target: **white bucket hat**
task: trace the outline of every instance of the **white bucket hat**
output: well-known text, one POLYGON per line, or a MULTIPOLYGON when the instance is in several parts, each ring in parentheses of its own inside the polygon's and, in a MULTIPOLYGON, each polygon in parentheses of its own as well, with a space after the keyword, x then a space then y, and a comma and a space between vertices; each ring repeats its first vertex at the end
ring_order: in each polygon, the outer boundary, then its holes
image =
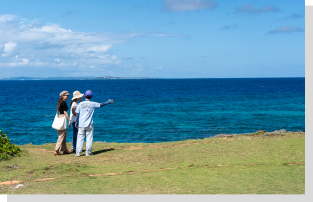
POLYGON ((74 91, 76 92, 73 92, 73 98, 70 100, 78 99, 76 98, 81 98, 81 97, 85 95, 83 94, 82 94, 78 91, 74 91))

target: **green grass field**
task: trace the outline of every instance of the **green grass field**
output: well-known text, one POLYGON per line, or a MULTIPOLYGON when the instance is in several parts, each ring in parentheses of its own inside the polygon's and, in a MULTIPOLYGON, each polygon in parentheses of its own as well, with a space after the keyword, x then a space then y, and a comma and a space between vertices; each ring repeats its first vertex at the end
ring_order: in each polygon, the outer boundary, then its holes
MULTIPOLYGON (((22 181, 23 187, 15 188, 17 184, 7 185, 0 185, 0 194, 305 194, 305 134, 288 132, 281 135, 263 136, 267 133, 258 132, 247 135, 239 135, 229 138, 212 138, 160 143, 93 143, 93 156, 85 156, 77 157, 73 154, 58 156, 53 156, 55 144, 35 145, 25 145, 21 146, 22 153, 10 160, 0 162, 0 183, 12 180, 22 181), (42 178, 56 178, 42 181, 34 181, 42 178)), ((69 149, 71 143, 67 143, 69 149)))

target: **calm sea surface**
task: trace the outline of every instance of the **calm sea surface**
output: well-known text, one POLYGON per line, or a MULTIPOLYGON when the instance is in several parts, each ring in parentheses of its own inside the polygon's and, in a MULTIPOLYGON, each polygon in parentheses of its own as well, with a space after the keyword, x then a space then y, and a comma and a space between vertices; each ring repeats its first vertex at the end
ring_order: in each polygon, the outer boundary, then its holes
MULTIPOLYGON (((87 90, 93 91, 93 102, 103 102, 113 98, 115 103, 95 110, 94 117, 95 128, 94 141, 118 142, 126 142, 130 143, 176 141, 188 139, 200 139, 223 133, 248 133, 260 130, 273 131, 279 129, 285 129, 289 131, 305 130, 305 78, 256 78, 254 79, 175 79, 153 80, 88 80, 66 81, 0 81, 0 130, 7 134, 13 143, 21 145, 29 143, 40 144, 57 141, 57 132, 51 127, 56 113, 56 107, 60 92, 66 90, 71 93, 70 100, 74 91, 78 90, 83 93, 87 90)), ((72 134, 72 127, 68 131, 67 142, 71 142, 72 134)))

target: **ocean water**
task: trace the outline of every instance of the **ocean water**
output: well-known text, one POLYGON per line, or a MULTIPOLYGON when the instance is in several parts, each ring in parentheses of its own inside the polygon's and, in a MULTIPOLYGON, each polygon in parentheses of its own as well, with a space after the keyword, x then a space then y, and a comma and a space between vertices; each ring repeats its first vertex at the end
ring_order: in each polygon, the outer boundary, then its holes
MULTIPOLYGON (((37 144, 55 143, 58 137, 57 132, 51 127, 56 113, 56 107, 60 92, 67 89, 71 94, 76 90, 84 93, 87 89, 93 92, 93 102, 103 102, 114 98, 114 103, 95 110, 94 117, 95 130, 94 135, 94 141, 139 143, 144 142, 148 143, 183 140, 188 139, 200 139, 223 133, 229 134, 234 133, 250 133, 259 130, 273 131, 279 129, 285 129, 289 131, 305 130, 305 78, 252 78, 250 79, 172 79, 150 80, 112 80, 42 81, 0 81, 0 130, 7 134, 13 143, 21 145, 29 143, 37 144)), ((72 127, 67 132, 67 142, 71 142, 72 134, 72 127)), ((68 106, 72 95, 67 102, 68 106)))

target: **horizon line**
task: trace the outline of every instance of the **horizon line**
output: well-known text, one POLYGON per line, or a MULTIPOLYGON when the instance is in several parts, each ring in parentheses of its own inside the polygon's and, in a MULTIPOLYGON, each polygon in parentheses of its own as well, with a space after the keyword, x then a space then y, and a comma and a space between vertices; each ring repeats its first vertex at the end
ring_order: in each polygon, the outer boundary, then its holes
POLYGON ((174 78, 170 77, 169 78, 159 77, 126 77, 118 76, 114 77, 110 76, 100 77, 93 76, 79 77, 56 77, 27 77, 21 76, 19 77, 8 77, 0 78, 0 80, 5 79, 15 79, 22 78, 29 79, 27 78, 40 79, 59 78, 68 78, 87 79, 97 79, 97 78, 105 80, 110 80, 110 78, 136 78, 155 79, 231 79, 250 78, 305 78, 305 76, 291 76, 281 77, 277 76, 269 77, 207 77, 203 78, 199 77, 188 78, 184 77, 178 77, 174 78), (109 78, 104 78, 107 77, 109 78))

